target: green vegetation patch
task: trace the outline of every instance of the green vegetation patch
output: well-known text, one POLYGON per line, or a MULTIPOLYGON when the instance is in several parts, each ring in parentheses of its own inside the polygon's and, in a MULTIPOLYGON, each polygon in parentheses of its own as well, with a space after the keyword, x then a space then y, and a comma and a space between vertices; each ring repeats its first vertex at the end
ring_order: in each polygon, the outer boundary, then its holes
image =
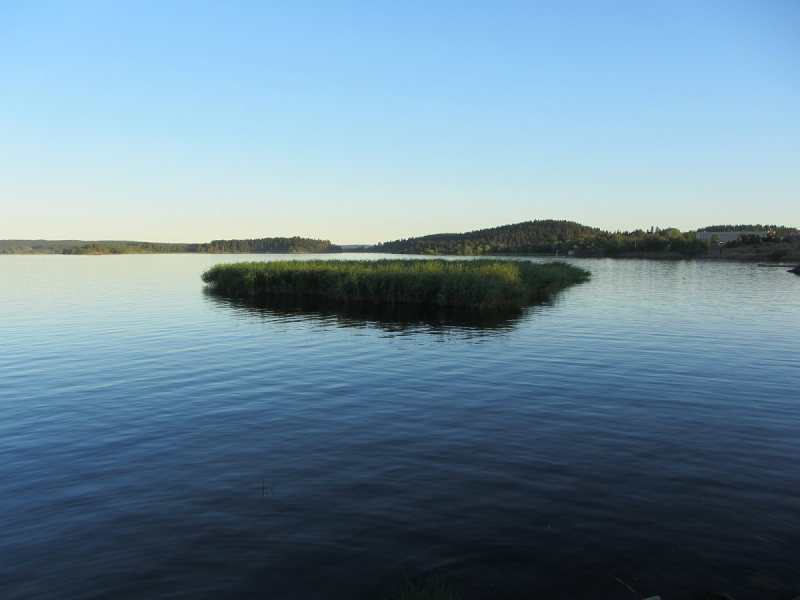
POLYGON ((545 298, 550 294, 588 279, 589 272, 564 262, 535 264, 528 261, 480 260, 395 260, 373 261, 331 260, 249 262, 216 265, 202 275, 202 279, 215 290, 230 295, 260 298, 294 297, 299 298, 312 297, 329 301, 384 305, 402 304, 477 309, 516 309, 545 298))

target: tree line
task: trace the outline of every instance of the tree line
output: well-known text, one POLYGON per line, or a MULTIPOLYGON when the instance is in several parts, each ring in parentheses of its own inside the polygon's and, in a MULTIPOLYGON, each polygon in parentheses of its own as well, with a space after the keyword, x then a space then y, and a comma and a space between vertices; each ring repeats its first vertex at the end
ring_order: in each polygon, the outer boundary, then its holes
MULTIPOLYGON (((457 234, 447 233, 397 240, 380 244, 357 251, 414 254, 459 255, 546 254, 570 253, 579 256, 612 256, 654 254, 669 254, 685 256, 695 256, 709 250, 709 244, 702 240, 698 240, 694 231, 682 232, 678 229, 653 227, 648 230, 623 231, 609 232, 570 221, 538 220, 457 234)), ((767 238, 743 233, 738 242, 729 242, 727 246, 745 245, 778 242, 797 230, 790 227, 755 225, 726 225, 705 227, 698 231, 748 231, 771 230, 767 238)))
POLYGON ((457 255, 540 254, 573 253, 579 256, 616 256, 627 253, 675 252, 682 255, 694 256, 708 249, 708 244, 696 239, 694 232, 682 233, 674 228, 661 229, 653 228, 648 232, 641 230, 612 233, 570 221, 540 220, 475 231, 463 234, 438 234, 383 243, 363 250, 383 252, 415 254, 448 254, 457 255))
POLYGON ((669 228, 662 230, 654 228, 648 232, 640 229, 632 232, 600 232, 580 236, 565 246, 566 251, 571 251, 580 256, 618 256, 623 254, 640 253, 663 253, 672 252, 685 256, 695 256, 709 249, 708 242, 696 239, 695 231, 683 233, 675 228, 669 228))
POLYGON ((600 231, 571 221, 561 220, 537 220, 521 223, 479 230, 461 234, 447 233, 392 241, 378 244, 362 251, 417 254, 445 254, 466 255, 552 253, 567 241, 580 235, 600 231))
POLYGON ((704 227, 696 230, 706 232, 725 232, 748 231, 773 231, 781 238, 787 235, 798 232, 796 228, 776 225, 748 224, 742 224, 738 225, 713 225, 704 227))
POLYGON ((204 244, 192 244, 189 252, 223 253, 282 253, 330 253, 341 252, 341 248, 327 240, 303 238, 295 236, 290 238, 279 237, 273 238, 245 239, 217 240, 204 244))
POLYGON ((332 253, 341 252, 341 248, 333 244, 328 240, 321 240, 297 237, 286 238, 278 237, 273 238, 217 240, 207 243, 191 243, 187 244, 140 242, 130 242, 114 244, 102 243, 94 243, 63 249, 62 254, 122 254, 145 253, 273 253, 284 254, 307 253, 332 253))

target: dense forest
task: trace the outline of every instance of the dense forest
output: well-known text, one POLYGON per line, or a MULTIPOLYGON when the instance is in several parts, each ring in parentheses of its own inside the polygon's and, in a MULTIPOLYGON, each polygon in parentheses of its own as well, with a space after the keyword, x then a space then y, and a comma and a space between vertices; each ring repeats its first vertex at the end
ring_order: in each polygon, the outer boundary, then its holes
POLYGON ((297 237, 285 238, 279 237, 275 238, 245 239, 239 240, 215 240, 206 244, 193 244, 188 251, 193 252, 220 253, 279 253, 283 254, 302 253, 330 253, 341 252, 341 248, 327 240, 320 240, 297 237))
MULTIPOLYGON (((362 247, 347 247, 344 251, 445 255, 568 254, 579 256, 644 256, 657 254, 663 257, 695 256, 709 250, 709 244, 697 239, 694 231, 682 232, 674 228, 610 232, 564 220, 536 220, 463 233, 445 233, 398 240, 362 247)), ((343 252, 342 248, 326 240, 295 237, 217 240, 206 243, 163 243, 126 241, 32 240, 0 240, 0 254, 35 254, 48 253, 81 254, 182 253, 269 253, 282 254, 343 252)), ((782 240, 792 241, 791 235, 797 232, 797 228, 773 225, 716 225, 704 227, 697 231, 773 231, 767 238, 745 234, 724 246, 728 250, 738 247, 778 243, 782 240)))
MULTIPOLYGON (((492 255, 503 254, 572 254, 578 256, 629 256, 656 255, 665 257, 696 256, 709 250, 709 243, 696 239, 695 231, 683 232, 673 228, 610 232, 568 221, 542 220, 479 230, 461 234, 438 234, 389 242, 355 251, 400 253, 407 254, 492 255)), ((771 229, 776 232, 766 238, 744 235, 740 241, 726 244, 730 246, 779 242, 783 237, 797 231, 790 227, 751 225, 708 226, 700 230, 725 231, 751 231, 771 229)))
POLYGON ((696 231, 711 232, 709 231, 722 232, 751 231, 774 231, 781 237, 798 232, 796 228, 783 226, 755 224, 744 224, 740 225, 715 225, 703 227, 696 231))
POLYGON ((463 255, 553 253, 566 242, 583 234, 599 233, 599 229, 588 227, 571 221, 557 220, 537 220, 475 231, 461 234, 437 234, 388 242, 364 249, 365 251, 416 254, 448 254, 463 255))
POLYGON ((171 243, 131 242, 95 242, 87 244, 63 249, 61 253, 66 255, 87 254, 125 254, 148 253, 174 253, 189 252, 187 244, 171 243))
POLYGON ((611 233, 569 221, 541 220, 475 231, 463 234, 439 234, 379 244, 365 250, 374 251, 413 254, 451 254, 458 255, 509 254, 551 254, 571 252, 580 256, 616 256, 626 253, 676 252, 683 255, 693 256, 708 249, 708 244, 695 239, 694 232, 684 234, 673 228, 662 230, 654 227, 649 233, 642 230, 611 233))
POLYGON ((599 232, 579 236, 565 245, 565 250, 574 252, 577 256, 619 256, 625 254, 655 253, 664 254, 671 252, 685 256, 695 256, 709 249, 708 243, 697 239, 695 232, 684 233, 674 228, 669 228, 662 230, 653 227, 649 232, 641 230, 630 232, 599 232))
POLYGON ((326 240, 320 240, 297 237, 289 238, 268 238, 235 240, 215 240, 209 243, 199 243, 185 244, 138 242, 108 243, 99 242, 63 249, 62 254, 123 254, 146 253, 273 253, 284 254, 307 253, 330 253, 341 252, 341 248, 326 240))

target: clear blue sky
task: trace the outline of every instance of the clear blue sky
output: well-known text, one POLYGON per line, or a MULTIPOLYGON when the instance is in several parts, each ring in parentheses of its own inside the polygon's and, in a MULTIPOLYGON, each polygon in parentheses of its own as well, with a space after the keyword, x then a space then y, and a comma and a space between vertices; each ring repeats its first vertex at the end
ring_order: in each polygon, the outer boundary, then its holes
POLYGON ((463 231, 533 219, 568 219, 610 230, 673 226, 686 229, 717 223, 765 222, 800 226, 800 5, 799 1, 463 2, 107 2, 0 0, 0 238, 59 238, 182 241, 296 235, 327 238, 338 243, 366 243, 443 231, 463 231))

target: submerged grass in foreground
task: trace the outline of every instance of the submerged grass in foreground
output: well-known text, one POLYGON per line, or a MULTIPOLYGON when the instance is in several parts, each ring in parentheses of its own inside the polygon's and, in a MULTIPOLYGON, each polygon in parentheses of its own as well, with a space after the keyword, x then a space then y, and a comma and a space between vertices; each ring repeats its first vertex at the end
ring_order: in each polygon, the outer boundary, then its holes
POLYGON ((584 281, 590 276, 587 271, 563 262, 536 264, 526 261, 492 260, 408 260, 386 259, 377 261, 335 260, 249 262, 216 265, 202 275, 203 281, 216 290, 225 294, 262 298, 293 297, 313 297, 329 301, 387 305, 404 304, 477 309, 520 308, 576 283, 584 281))

